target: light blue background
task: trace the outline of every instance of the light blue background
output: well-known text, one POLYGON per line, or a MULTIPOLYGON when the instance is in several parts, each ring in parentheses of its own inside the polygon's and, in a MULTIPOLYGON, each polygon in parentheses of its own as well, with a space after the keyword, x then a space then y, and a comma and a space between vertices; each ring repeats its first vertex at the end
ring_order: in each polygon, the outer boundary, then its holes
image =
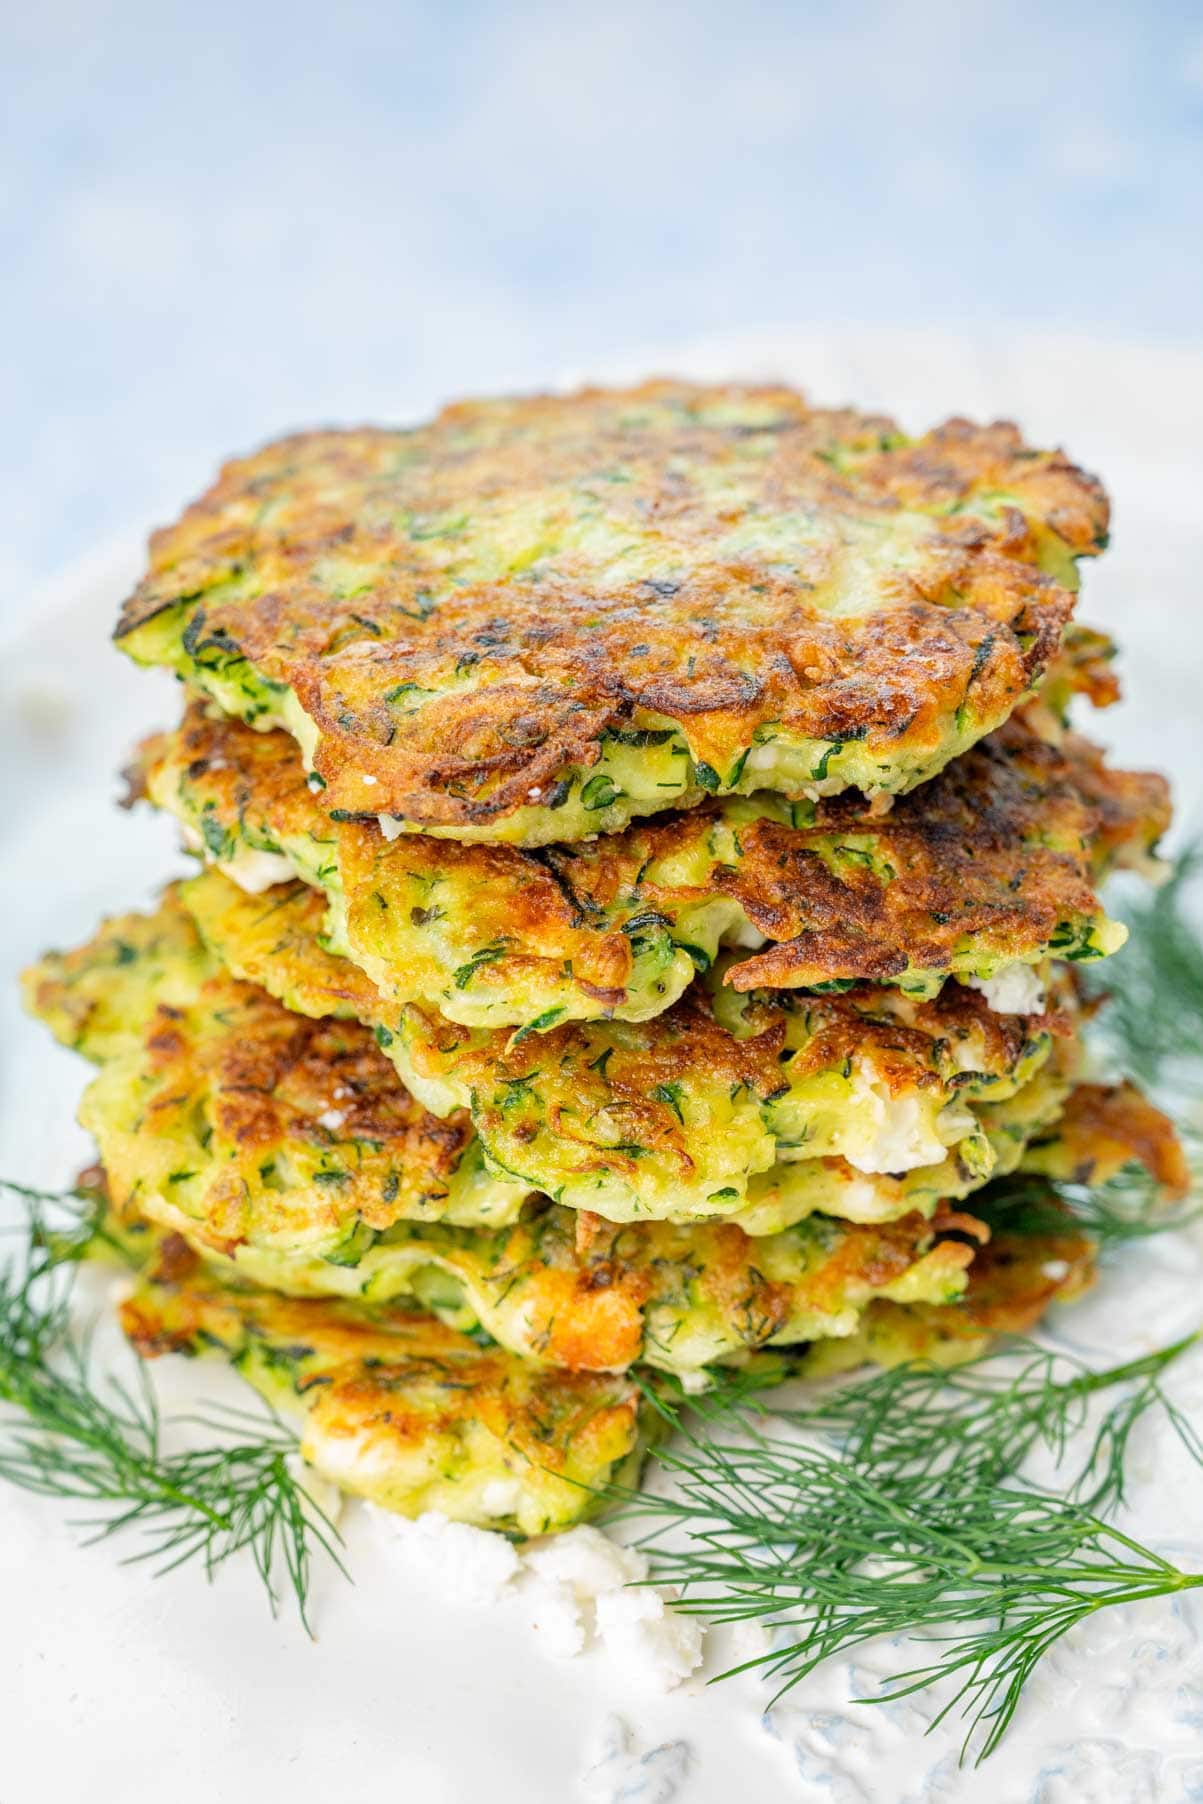
POLYGON ((1203 11, 1174 5, 879 3, 572 6, 168 3, 8 0, 2 30, 3 430, 0 434, 0 606, 18 612, 31 582, 115 531, 163 517, 207 481, 218 458, 295 424, 411 415, 458 391, 545 383, 625 357, 670 367, 674 346, 701 334, 768 327, 921 322, 982 333, 1041 326, 1162 343, 1203 337, 1203 11))

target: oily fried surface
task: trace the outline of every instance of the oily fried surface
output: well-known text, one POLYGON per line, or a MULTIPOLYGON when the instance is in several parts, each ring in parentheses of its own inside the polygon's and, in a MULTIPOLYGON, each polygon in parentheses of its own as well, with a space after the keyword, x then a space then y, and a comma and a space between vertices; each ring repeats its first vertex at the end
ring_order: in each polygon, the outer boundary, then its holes
MULTIPOLYGON (((741 782, 749 753, 776 744, 828 756, 821 768, 785 765, 768 781, 795 794, 807 778, 901 791, 1007 717, 1055 651, 1072 606, 1073 560, 1102 548, 1108 508, 1100 486, 1057 453, 1031 452, 1013 427, 952 421, 913 441, 882 418, 813 409, 789 389, 706 389, 665 381, 630 390, 458 405, 417 431, 312 432, 283 440, 226 467, 210 492, 152 541, 150 572, 124 608, 117 634, 136 656, 242 675, 292 690, 317 735, 315 762, 334 807, 400 816, 422 827, 542 841, 557 837, 553 812, 579 797, 610 736, 666 729, 688 756, 677 790, 685 801, 741 782), (182 650, 147 632, 168 613, 182 650)), ((665 802, 627 791, 585 801, 603 831, 665 802)))
POLYGON ((691 899, 700 902, 711 886, 740 905, 741 922, 776 944, 727 968, 727 980, 737 988, 815 986, 835 980, 870 979, 920 990, 949 973, 986 974, 1009 960, 1034 962, 1051 951, 1096 957, 1110 947, 1109 928, 1092 880, 1135 841, 1143 855, 1168 823, 1168 789, 1158 776, 1109 772, 1098 749, 1077 738, 1064 754, 1012 721, 919 789, 897 799, 885 818, 852 791, 816 804, 812 824, 797 824, 779 804, 733 801, 565 852, 544 854, 575 892, 603 905, 630 894, 634 877, 643 907, 669 912, 682 905, 681 886, 656 882, 661 868, 671 872, 685 847, 706 835, 716 855, 691 899))
MULTIPOLYGON (((963 1198, 992 1172, 1012 1171, 1029 1139, 1056 1120, 1076 1073, 1076 998, 1071 986, 1060 984, 1055 1000, 1058 1014, 1035 1027, 1029 1044, 1016 1017, 991 1047, 977 1041, 969 1024, 955 1031, 951 1009, 931 1017, 952 1036, 940 1049, 953 1080, 981 1090, 961 1125, 966 1137, 932 1144, 927 1165, 898 1172, 856 1170, 843 1155, 796 1156, 759 1169, 766 1137, 737 1081, 728 1074, 728 1094, 702 1069, 689 1091, 701 1126, 733 1122, 730 1143, 711 1149, 710 1166, 739 1172, 735 1191, 701 1201, 703 1178, 683 1189, 681 1167, 663 1150, 649 1161, 631 1141, 614 1149, 628 1122, 622 1099, 641 1082, 637 1046, 658 1047, 654 1023, 642 1041, 601 1027, 596 1040, 569 1035, 550 1069, 551 1125, 530 1096, 529 1067, 495 1069, 488 1061, 528 1045, 536 1059, 544 1046, 541 1035, 469 1034, 475 1056, 469 1064, 442 1066, 408 1050, 393 1009, 377 994, 363 1014, 408 1087, 417 1081, 431 1107, 456 1109, 458 1095, 490 1129, 486 1145, 499 1170, 529 1169, 534 1190, 565 1184, 561 1199, 586 1208, 599 1184, 621 1220, 659 1210, 662 1190, 671 1220, 720 1213, 756 1236, 772 1234, 818 1212, 865 1223, 892 1221, 915 1211, 929 1216, 942 1198, 963 1198), (585 1067, 587 1084, 630 1071, 616 1108, 597 1096, 589 1132, 604 1143, 592 1170, 575 1128, 558 1113, 577 1067, 585 1067), (1019 1064, 1008 1081, 1005 1059, 1018 1048, 1019 1064), (1004 1065, 969 1076, 975 1060, 987 1068, 992 1057, 1004 1065), (1051 1056, 1043 1058, 1052 1028, 1051 1056)), ((216 956, 232 971, 316 1018, 340 1013, 348 989, 338 974, 347 961, 331 956, 319 942, 323 911, 319 895, 298 883, 263 897, 244 895, 215 869, 179 886, 179 893, 216 956)), ((705 1142, 697 1127, 686 1128, 686 1090, 675 1074, 660 1082, 648 1067, 642 1074, 654 1104, 666 1105, 684 1151, 705 1142)), ((875 1120, 888 1113, 879 1097, 859 1095, 858 1104, 875 1120)), ((717 1028, 713 1039, 724 1053, 740 1045, 729 1029, 717 1028)), ((705 1048, 686 1038, 681 1063, 705 1048)), ((830 1098, 859 1094, 852 1080, 830 1098)), ((365 978, 354 985, 361 1002, 368 996, 365 978)), ((743 1004, 731 999, 738 1027, 743 1004)), ((789 1098, 782 1092, 773 1102, 785 1110, 789 1098)), ((825 1086, 820 1078, 814 1097, 822 1103, 825 1086)), ((715 1030, 712 1012, 700 1018, 715 1030)))
POLYGON ((974 993, 952 985, 933 1003, 915 1003, 897 993, 860 985, 843 995, 713 996, 696 984, 674 1007, 651 1022, 571 1024, 519 1040, 502 1032, 463 1029, 411 1006, 403 1012, 393 1049, 410 1085, 433 1106, 466 1103, 494 1161, 556 1199, 621 1220, 649 1214, 680 1219, 733 1212, 745 1204, 750 1178, 779 1160, 839 1157, 860 1173, 896 1173, 942 1162, 951 1146, 985 1177, 991 1153, 972 1104, 1013 1094, 1047 1058, 1053 1033, 1068 1025, 1055 1017, 999 1017, 974 993))
POLYGON ((636 1382, 623 1376, 565 1372, 531 1365, 495 1347, 483 1347, 428 1315, 395 1307, 375 1310, 331 1300, 295 1300, 225 1283, 204 1269, 179 1238, 171 1237, 121 1310, 122 1327, 143 1357, 171 1351, 218 1353, 230 1360, 280 1409, 303 1417, 302 1454, 325 1478, 406 1516, 436 1509, 455 1519, 532 1535, 567 1526, 595 1509, 597 1488, 614 1478, 633 1479, 637 1472, 643 1399, 636 1382))
MULTIPOLYGON (((1071 1032, 1073 998, 1061 984, 1052 1013, 1003 1017, 974 991, 952 984, 928 1003, 865 984, 841 994, 737 995, 717 982, 693 985, 673 1008, 647 1022, 567 1023, 537 1033, 465 1028, 414 1005, 400 1010, 379 999, 369 1018, 408 1088, 439 1115, 467 1107, 494 1168, 558 1201, 621 1220, 649 1216, 679 1220, 737 1213, 749 1200, 749 1181, 778 1160, 838 1158, 869 1174, 941 1165, 954 1145, 970 1176, 986 1177, 994 1154, 973 1104, 1003 1102, 1031 1080, 1050 1054, 1053 1036, 1071 1032)), ((301 1007, 324 988, 330 956, 319 944, 322 898, 298 883, 276 903, 284 953, 268 957, 256 922, 265 898, 241 896, 217 871, 182 887, 185 900, 215 891, 223 901, 198 913, 202 929, 225 964, 301 1007)), ((843 1214, 835 1193, 823 1209, 843 1214)))
POLYGON ((464 1111, 438 1120, 404 1089, 368 1031, 356 1021, 295 1015, 260 988, 234 978, 207 956, 175 891, 169 891, 156 916, 127 915, 105 924, 90 943, 69 954, 49 956, 26 980, 31 1007, 57 1034, 103 1066, 83 1098, 80 1119, 95 1134, 118 1208, 132 1204, 161 1224, 185 1229, 216 1251, 231 1253, 245 1240, 306 1250, 319 1259, 351 1258, 366 1238, 404 1219, 496 1221, 514 1217, 524 1201, 524 1189, 485 1170, 479 1144, 464 1111))
POLYGON ((1022 1188, 1009 1184, 985 1187, 975 1201, 987 1239, 974 1253, 965 1290, 946 1307, 935 1309, 921 1302, 905 1310, 886 1298, 871 1301, 849 1341, 818 1343, 811 1360, 812 1370, 837 1370, 865 1359, 885 1366, 918 1357, 949 1364, 977 1356, 1000 1334, 1028 1332, 1053 1302, 1073 1300, 1094 1282, 1098 1247, 1046 1179, 1096 1186, 1128 1166, 1143 1165, 1169 1201, 1187 1195, 1191 1176, 1173 1122, 1131 1084, 1080 1083, 1074 1088, 1055 1127, 1031 1141, 1020 1162, 1022 1188), (993 1231, 984 1225, 995 1217, 995 1197, 1001 1205, 993 1231), (1049 1231, 1048 1222, 1061 1217, 1065 1227, 1049 1231), (1038 1229, 1019 1227, 1026 1216, 1038 1229))
MULTIPOLYGON (((529 1360, 576 1370, 624 1370, 638 1361, 675 1372, 689 1372, 769 1346, 850 1333, 866 1303, 876 1296, 943 1302, 960 1292, 972 1250, 964 1240, 948 1238, 918 1214, 872 1228, 815 1217, 784 1232, 755 1240, 727 1222, 680 1228, 663 1223, 616 1224, 534 1201, 520 1222, 495 1232, 403 1223, 368 1241, 352 1263, 337 1266, 299 1251, 244 1242, 226 1267, 232 1275, 295 1296, 343 1296, 375 1304, 403 1298, 431 1309, 455 1328, 485 1330, 499 1345, 529 1360)), ((189 1234, 190 1243, 209 1258, 213 1252, 189 1234)))
POLYGON ((1108 867, 1144 860, 1169 819, 1166 786, 1158 776, 1109 770, 1097 748, 1073 735, 1058 749, 1013 720, 882 816, 852 792, 820 802, 788 804, 768 795, 717 800, 571 848, 462 845, 414 834, 387 841, 373 824, 331 823, 308 786, 289 736, 259 732, 193 702, 176 733, 160 735, 142 747, 138 780, 158 804, 173 810, 213 860, 237 879, 246 853, 274 852, 331 900, 335 943, 396 1003, 419 1002, 468 1025, 549 1025, 560 1019, 646 1019, 667 1008, 725 944, 771 943, 755 956, 731 959, 725 980, 737 988, 814 986, 853 978, 895 983, 912 994, 932 994, 949 975, 987 977, 1012 961, 1101 956, 1120 940, 1093 887, 1108 867))
POLYGON ((1103 1184, 1128 1165, 1142 1165, 1168 1200, 1181 1200, 1191 1188, 1191 1173, 1183 1147, 1171 1119, 1129 1082, 1114 1084, 1084 1083, 1076 1086, 1056 1124, 1032 1139, 1024 1156, 1023 1168, 1066 1182, 1085 1185, 1103 1184))
POLYGON ((106 920, 90 940, 67 952, 51 951, 20 976, 25 1009, 49 1027, 56 1039, 95 1063, 103 1063, 141 1046, 148 1022, 158 1007, 190 1002, 214 967, 176 893, 169 891, 153 915, 129 914, 106 920))
POLYGON ((1094 1243, 1067 1220, 1064 1234, 996 1234, 974 1256, 965 1292, 942 1308, 919 1304, 906 1308, 884 1299, 869 1304, 854 1335, 844 1341, 817 1342, 805 1361, 804 1371, 818 1377, 867 1363, 890 1367, 915 1359, 942 1366, 959 1364, 980 1356, 1000 1335, 1028 1333, 1053 1303, 1074 1301, 1094 1282, 1097 1259, 1094 1243))
POLYGON ((177 891, 206 944, 244 980, 266 989, 290 1010, 309 1017, 336 1016, 372 1025, 381 1017, 381 997, 372 982, 357 965, 326 950, 321 938, 325 915, 321 901, 311 888, 299 882, 275 887, 263 895, 248 895, 214 870, 180 884, 177 891))
POLYGON ((1172 812, 1169 784, 1159 773, 1116 770, 1109 767, 1099 749, 1081 736, 1072 733, 1062 741, 1062 750, 1072 773, 1074 784, 1093 815, 1092 841, 1097 865, 1103 871, 1116 867, 1139 869, 1148 862, 1160 836, 1169 828, 1172 812))

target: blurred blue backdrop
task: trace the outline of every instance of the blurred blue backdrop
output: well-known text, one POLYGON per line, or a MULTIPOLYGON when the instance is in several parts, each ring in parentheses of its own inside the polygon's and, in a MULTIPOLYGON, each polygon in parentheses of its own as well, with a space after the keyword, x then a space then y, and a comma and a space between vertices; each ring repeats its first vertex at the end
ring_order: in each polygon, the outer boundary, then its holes
POLYGON ((42 0, 4 8, 0 185, 5 303, 4 431, 0 439, 0 578, 11 610, 33 580, 113 531, 167 513, 206 481, 218 457, 294 424, 411 415, 458 391, 545 383, 625 357, 667 367, 675 344, 709 333, 770 327, 924 322, 979 333, 1034 326, 1165 343, 1203 336, 1203 20, 1197 6, 857 0, 840 8, 762 3, 561 5, 260 4, 42 0))

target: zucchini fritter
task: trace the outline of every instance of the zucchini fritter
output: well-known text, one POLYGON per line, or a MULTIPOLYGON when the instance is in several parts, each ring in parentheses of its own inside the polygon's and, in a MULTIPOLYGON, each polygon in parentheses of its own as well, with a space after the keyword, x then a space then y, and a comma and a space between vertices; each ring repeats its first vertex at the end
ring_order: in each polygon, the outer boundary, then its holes
POLYGON ((328 1259, 354 1259, 381 1231, 404 1219, 494 1224, 517 1218, 528 1190, 489 1168, 466 1113, 435 1120, 401 1085, 367 1030, 356 1022, 292 1014, 262 990, 229 976, 205 951, 175 891, 168 892, 155 916, 127 915, 106 923, 89 943, 70 953, 49 955, 25 976, 26 1005, 65 1042, 103 1067, 84 1095, 79 1118, 95 1134, 118 1206, 138 1205, 168 1228, 202 1225, 211 1245, 234 1248, 247 1238, 328 1259))
POLYGON ((566 1527, 595 1511, 601 1485, 634 1482, 658 1417, 631 1376, 547 1370, 470 1339, 428 1315, 392 1307, 378 1311, 333 1300, 301 1301, 224 1283, 172 1236, 119 1311, 123 1328, 143 1357, 174 1351, 223 1354, 281 1413, 302 1421, 301 1455, 337 1487, 410 1517, 435 1509, 454 1519, 530 1536, 566 1527))
MULTIPOLYGON (((284 1298, 264 1290, 222 1282, 173 1236, 167 1238, 120 1310, 123 1328, 143 1357, 171 1351, 224 1356, 283 1413, 302 1419, 302 1454, 329 1482, 405 1515, 435 1508, 454 1518, 529 1536, 568 1526, 604 1502, 597 1491, 608 1482, 635 1483, 644 1449, 663 1426, 635 1376, 549 1370, 463 1336, 435 1319, 390 1306, 284 1298)), ((1091 1243, 1068 1227, 1063 1236, 1001 1237, 975 1254, 965 1295, 945 1305, 874 1301, 856 1335, 799 1346, 757 1365, 765 1382, 917 1357, 949 1365, 977 1356, 996 1334, 1025 1330, 1053 1300, 1075 1296, 1092 1278, 1091 1243)))
MULTIPOLYGON (((867 1311, 880 1302, 946 1305, 962 1294, 971 1260, 982 1259, 981 1271, 999 1268, 999 1254, 977 1251, 991 1236, 991 1184, 980 1194, 983 1219, 942 1205, 931 1222, 914 1213, 885 1226, 855 1226, 817 1214, 785 1231, 754 1240, 734 1224, 609 1223, 599 1216, 533 1201, 519 1224, 490 1232, 402 1223, 380 1235, 353 1265, 340 1265, 247 1241, 226 1258, 232 1275, 296 1296, 340 1295, 374 1303, 410 1297, 461 1331, 483 1329, 504 1348, 531 1360, 573 1369, 622 1370, 637 1362, 682 1375, 716 1364, 744 1364, 755 1351, 860 1334, 867 1311)), ((1098 1184, 1126 1165, 1144 1164, 1168 1198, 1184 1194, 1189 1174, 1171 1121, 1131 1086, 1077 1085, 1054 1132, 1017 1156, 1021 1171, 1098 1184)), ((202 1228, 188 1231, 189 1242, 205 1257, 215 1257, 202 1228)), ((1028 1189, 1046 1189, 1038 1176, 1027 1176, 1028 1189)))
MULTIPOLYGON (((436 1121, 410 1098, 365 1027, 339 1017, 367 978, 320 949, 305 918, 321 903, 303 886, 251 899, 214 871, 168 892, 157 915, 118 917, 76 952, 49 955, 25 977, 27 1004, 60 1038, 106 1068, 86 1094, 82 1115, 99 1139, 122 1204, 135 1197, 148 1213, 215 1248, 247 1243, 297 1259, 357 1261, 393 1225, 412 1220, 494 1227, 517 1219, 530 1187, 493 1166, 462 1112, 436 1121), (234 970, 232 977, 202 950, 180 894, 234 970), (235 978, 268 982, 313 1020, 300 1020, 261 989, 235 978)), ((742 1193, 711 1200, 708 1213, 725 1216, 755 1236, 774 1234, 817 1212, 870 1223, 935 1212, 942 1200, 966 1197, 992 1171, 1013 1171, 1027 1140, 1056 1119, 1074 1078, 1074 1040, 1060 1037, 1050 1058, 1012 1095, 975 1104, 976 1135, 955 1144, 933 1164, 898 1173, 857 1171, 842 1157, 806 1157, 747 1174, 742 1193)), ((539 1157, 562 1155, 564 1140, 549 1136, 539 1157)))
POLYGON ((788 803, 768 794, 721 800, 573 848, 462 846, 417 835, 386 840, 374 825, 332 822, 307 784, 292 740, 282 732, 258 733, 194 701, 177 731, 145 742, 131 782, 182 821, 192 846, 252 893, 295 875, 327 895, 329 944, 365 969, 388 1002, 420 1004, 468 1026, 544 1028, 564 1019, 650 1019, 672 1004, 725 945, 766 949, 729 960, 724 981, 735 987, 816 987, 862 979, 893 984, 912 996, 934 996, 948 975, 983 982, 1052 954, 1077 961, 1105 955, 1122 943, 1124 929, 1108 919, 1092 885, 1114 864, 1144 862, 1170 818, 1166 788, 1159 776, 1109 771, 1096 748, 1073 736, 1057 751, 1014 720, 883 816, 853 794, 818 803, 788 803))
POLYGON ((635 816, 696 804, 712 793, 904 793, 1007 719, 1054 655, 1073 605, 1077 560, 1104 547, 1109 513, 1101 486, 1058 453, 1029 450, 1013 426, 953 420, 912 441, 886 418, 812 409, 792 390, 654 383, 634 389, 461 404, 420 429, 301 433, 227 466, 210 492, 152 540, 150 572, 124 608, 116 638, 137 661, 170 666, 255 726, 281 725, 296 735, 334 810, 384 817, 397 830, 534 845, 614 831, 635 816))
MULTIPOLYGON (((1071 1023, 1065 1010, 1034 1016, 1000 1016, 974 991, 953 984, 928 1003, 868 984, 837 994, 739 994, 707 978, 650 1023, 572 1023, 533 1033, 466 1028, 414 1005, 398 1011, 381 1000, 365 1016, 407 1085, 437 1115, 468 1108, 494 1167, 574 1208, 592 1209, 614 1220, 661 1218, 681 1221, 737 1213, 749 1200, 749 1180, 779 1160, 839 1160, 855 1174, 895 1174, 943 1164, 950 1151, 978 1182, 990 1174, 992 1150, 976 1106, 1009 1099, 1036 1074, 1071 1023)), ((181 887, 204 937, 229 968, 305 1012, 325 1013, 342 964, 320 946, 322 898, 301 884, 254 899, 213 870, 181 887)), ((825 1211, 839 1215, 838 1173, 829 1169, 825 1211)))
POLYGON ((1170 1119, 1129 1082, 1114 1084, 1082 1083, 1075 1086, 1062 1113, 1045 1129, 1034 1132, 1029 1138, 1022 1159, 1023 1169, 1063 1182, 1094 1186, 1105 1183, 1127 1165, 1140 1164, 1155 1180, 1166 1200, 1182 1200, 1191 1188, 1191 1172, 1181 1143, 1170 1119))
MULTIPOLYGON (((463 1332, 482 1328, 504 1348, 530 1361, 578 1370, 623 1370, 638 1362, 680 1374, 718 1363, 742 1363, 749 1351, 852 1333, 864 1306, 875 1297, 942 1303, 960 1294, 973 1251, 968 1241, 946 1237, 950 1230, 974 1235, 974 1218, 949 1212, 932 1224, 916 1213, 890 1224, 868 1227, 816 1216, 779 1234, 753 1240, 731 1223, 618 1225, 552 1204, 533 1204, 522 1222, 493 1232, 407 1222, 372 1238, 352 1266, 248 1239, 232 1251, 214 1253, 200 1224, 180 1230, 194 1250, 239 1278, 294 1296, 341 1296, 371 1303, 412 1300, 463 1332)), ((153 1216, 150 1197, 138 1201, 153 1216)))
POLYGON ((934 1307, 921 1303, 904 1307, 885 1299, 869 1303, 854 1334, 844 1339, 816 1342, 807 1356, 807 1376, 825 1376, 867 1364, 891 1367, 913 1359, 950 1367, 981 1356, 999 1335, 1026 1333, 1055 1301, 1073 1301, 1094 1283, 1097 1259, 1095 1244, 1067 1218, 1064 1234, 997 1234, 975 1254, 965 1293, 948 1305, 934 1307))

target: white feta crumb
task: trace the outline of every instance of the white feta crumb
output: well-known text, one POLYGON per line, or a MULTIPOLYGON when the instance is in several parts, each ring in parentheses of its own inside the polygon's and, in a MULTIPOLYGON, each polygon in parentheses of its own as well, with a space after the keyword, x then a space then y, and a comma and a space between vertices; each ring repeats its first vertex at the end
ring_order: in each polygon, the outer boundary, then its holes
POLYGON ((316 1118, 317 1124, 331 1132, 337 1131, 344 1125, 345 1115, 342 1111, 332 1108, 326 1110, 316 1118))
POLYGON ((947 1147, 925 1115, 925 1107, 917 1095, 891 1096, 880 1078, 861 1069, 853 1077, 847 1143, 841 1150, 855 1169, 867 1173, 895 1173, 942 1162, 947 1147))
POLYGON ((383 814, 377 817, 380 830, 386 841, 392 841, 399 837, 404 830, 404 824, 402 820, 394 816, 383 814))
POLYGON ((591 1525, 581 1525, 531 1545, 525 1555, 526 1568, 542 1580, 566 1584, 579 1599, 593 1599, 604 1592, 645 1577, 648 1569, 646 1558, 636 1550, 625 1547, 591 1525))
POLYGON ((376 1515, 408 1566, 430 1586, 458 1604, 492 1604, 505 1592, 521 1569, 521 1559, 512 1544, 501 1534, 452 1521, 438 1512, 428 1512, 413 1521, 378 1510, 376 1515))
POLYGON ((605 1647, 621 1661, 625 1673, 639 1676, 649 1685, 661 1691, 670 1690, 690 1677, 701 1666, 704 1630, 701 1620, 674 1610, 661 1592, 653 1588, 630 1588, 602 1593, 596 1604, 596 1629, 605 1647))
POLYGON ((1070 1269, 1069 1262, 1062 1260, 1050 1260, 1043 1263, 1041 1268, 1043 1275, 1053 1282, 1060 1283, 1068 1274, 1070 1269))
POLYGON ((368 786, 377 786, 378 780, 376 776, 365 773, 360 773, 360 780, 363 785, 368 786))
POLYGON ((530 802, 534 803, 539 801, 543 793, 541 786, 532 786, 527 793, 527 798, 530 802))
POLYGON ((567 1659, 579 1655, 585 1647, 587 1636, 586 1621, 580 1604, 569 1585, 530 1577, 519 1586, 519 1598, 530 1628, 537 1636, 540 1649, 554 1658, 567 1659))
POLYGON ((256 895, 273 886, 291 881, 295 874, 289 860, 280 854, 242 847, 233 858, 216 861, 221 871, 246 893, 256 895))
MULTIPOLYGON (((524 1615, 542 1651, 555 1658, 574 1658, 596 1637, 646 1683, 665 1692, 689 1677, 701 1663, 704 1630, 701 1622, 671 1608, 673 1593, 639 1585, 648 1575, 648 1559, 637 1549, 626 1547, 587 1524, 530 1544, 521 1555, 503 1535, 454 1522, 434 1511, 412 1521, 368 1505, 372 1517, 410 1569, 425 1585, 457 1603, 490 1606, 506 1595, 524 1615)), ((484 1488, 484 1509, 509 1515, 515 1499, 513 1481, 497 1479, 484 1488)))
POLYGON ((982 993, 993 1012, 1005 1015, 1024 1015, 1044 1012, 1045 992, 1038 968, 1019 961, 1010 961, 988 978, 967 977, 966 986, 982 993))
POLYGON ((732 1622, 728 1630, 729 1641, 735 1662, 741 1664, 756 1660, 768 1655, 772 1649, 772 1638, 762 1622, 750 1620, 732 1622))

